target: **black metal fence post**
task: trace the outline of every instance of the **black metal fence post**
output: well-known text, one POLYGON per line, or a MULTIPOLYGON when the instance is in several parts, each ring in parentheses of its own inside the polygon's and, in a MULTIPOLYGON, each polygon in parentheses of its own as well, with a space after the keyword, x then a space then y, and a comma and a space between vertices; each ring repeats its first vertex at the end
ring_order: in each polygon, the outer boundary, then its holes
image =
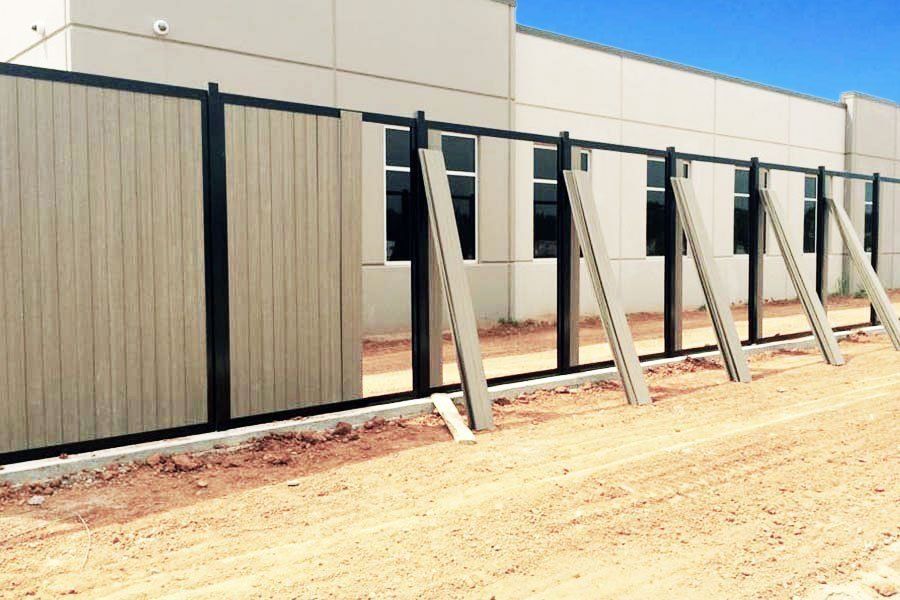
POLYGON ((749 256, 748 307, 748 336, 751 344, 756 344, 762 336, 761 332, 763 304, 763 292, 764 246, 766 222, 765 214, 760 201, 760 172, 759 161, 758 157, 752 157, 748 176, 749 196, 749 256))
POLYGON ((205 266, 208 380, 208 422, 214 429, 224 429, 228 427, 231 419, 229 299, 227 221, 226 147, 225 112, 217 83, 209 83, 205 117, 203 121, 204 187, 204 244, 205 266))
POLYGON ((665 222, 664 289, 664 351, 667 356, 674 356, 682 347, 682 307, 683 303, 682 284, 682 260, 683 238, 676 206, 676 200, 671 178, 677 176, 677 154, 674 147, 668 147, 666 151, 665 164, 665 185, 664 208, 665 222))
POLYGON ((816 291, 823 305, 827 304, 828 285, 827 278, 827 235, 828 221, 827 217, 828 211, 826 196, 826 171, 824 166, 819 166, 817 173, 816 231, 815 245, 816 267, 816 291))
POLYGON ((568 131, 562 131, 557 144, 557 294, 557 367, 560 372, 567 372, 572 368, 570 314, 570 298, 571 290, 570 281, 573 267, 569 250, 572 240, 572 222, 571 211, 563 171, 572 169, 571 160, 572 146, 568 131))
POLYGON ((411 199, 410 203, 412 230, 411 257, 411 321, 412 383, 414 395, 418 397, 428 397, 431 391, 430 370, 429 284, 429 242, 430 230, 425 193, 418 150, 428 148, 428 127, 424 111, 418 111, 410 132, 410 183, 411 199))
MULTIPOLYGON (((878 266, 879 240, 880 204, 880 173, 874 173, 872 183, 872 220, 871 225, 872 229, 871 234, 871 265, 877 274, 878 266)), ((870 321, 872 325, 877 325, 879 321, 874 307, 870 307, 870 321)))

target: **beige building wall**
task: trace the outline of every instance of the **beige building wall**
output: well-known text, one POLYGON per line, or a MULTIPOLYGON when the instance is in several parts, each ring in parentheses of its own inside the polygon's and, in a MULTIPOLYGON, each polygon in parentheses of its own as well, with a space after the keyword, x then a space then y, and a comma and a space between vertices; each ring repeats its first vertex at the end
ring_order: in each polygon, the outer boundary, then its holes
MULTIPOLYGON (((841 103, 807 97, 520 26, 516 43, 516 128, 554 136, 565 129, 575 138, 654 148, 676 147, 679 151, 745 159, 758 155, 761 161, 844 170, 844 107, 841 103)), ((606 235, 629 311, 660 310, 663 298, 663 257, 646 257, 646 160, 645 156, 592 151, 591 173, 606 235)), ((717 259, 735 302, 747 301, 748 258, 733 253, 733 167, 697 162, 690 167, 706 225, 711 231, 717 259)), ((532 224, 529 218, 516 221, 516 236, 514 313, 521 316, 555 309, 555 300, 532 292, 552 284, 556 266, 551 261, 531 259, 532 224)), ((784 204, 787 225, 799 246, 802 240, 803 175, 773 171, 770 182, 784 204)), ((774 243, 766 255, 765 296, 776 300, 794 296, 774 243)), ((524 215, 531 207, 531 147, 520 145, 516 166, 517 210, 524 215)), ((685 305, 688 309, 705 303, 691 258, 684 259, 685 305)), ((840 249, 831 243, 829 284, 835 289, 841 272, 840 249)), ((589 289, 582 288, 582 307, 587 313, 597 310, 589 289)), ((807 276, 814 278, 814 254, 802 256, 807 276)), ((842 198, 843 186, 835 186, 835 197, 842 198)))
MULTIPOLYGON (((900 104, 854 92, 842 94, 842 101, 847 105, 847 150, 846 159, 847 169, 855 172, 872 173, 877 172, 886 177, 900 178, 900 104)), ((900 287, 900 208, 900 184, 883 183, 880 190, 879 267, 878 272, 885 285, 892 288, 900 287)), ((847 184, 847 199, 845 205, 859 233, 863 232, 865 208, 865 186, 863 182, 854 181, 847 184)), ((853 286, 859 286, 854 277, 853 286)))
MULTIPOLYGON (((513 0, 398 0, 210 1, 42 0, 16 3, 1 27, 0 52, 13 62, 199 87, 215 80, 225 92, 410 116, 422 109, 432 119, 555 135, 567 129, 574 137, 698 153, 842 170, 847 169, 897 173, 897 108, 849 94, 839 102, 818 99, 516 25, 513 0), (152 23, 166 18, 172 30, 164 37, 153 34, 152 23), (27 28, 33 20, 46 23, 44 37, 27 28), (893 130, 893 146, 883 139, 893 130)), ((467 265, 479 320, 540 317, 555 312, 555 260, 533 260, 532 144, 481 138, 478 143, 478 261, 467 265)), ((629 311, 660 311, 663 298, 663 258, 645 257, 645 158, 595 151, 591 153, 591 172, 607 238, 629 311)), ((364 321, 367 334, 409 329, 409 265, 384 262, 384 131, 382 126, 363 124, 363 241, 364 321)), ((746 301, 747 257, 733 255, 733 168, 699 163, 691 169, 720 265, 734 301, 746 301)), ((800 244, 803 209, 803 175, 775 171, 770 180, 784 206, 787 225, 800 244)), ((891 235, 900 225, 886 186, 882 206, 882 276, 900 285, 900 243, 891 235)), ((766 258, 765 295, 771 299, 794 296, 773 243, 766 258)), ((842 250, 835 229, 830 236, 829 286, 835 290, 842 272, 842 250)), ((685 307, 704 303, 691 260, 685 260, 685 307)), ((854 187, 833 183, 834 195, 856 207, 854 187)), ((582 286, 583 311, 597 310, 589 286, 582 286)), ((814 255, 803 256, 807 276, 814 277, 814 255)))

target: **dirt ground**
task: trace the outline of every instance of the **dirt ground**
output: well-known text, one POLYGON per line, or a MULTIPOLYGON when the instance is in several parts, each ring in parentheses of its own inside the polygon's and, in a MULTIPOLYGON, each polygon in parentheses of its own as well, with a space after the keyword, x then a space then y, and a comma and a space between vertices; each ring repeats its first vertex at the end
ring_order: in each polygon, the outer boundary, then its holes
MULTIPOLYGON (((117 467, 27 489, 0 488, 0 597, 206 598, 809 598, 828 587, 856 581, 888 560, 900 571, 896 550, 900 535, 900 357, 883 337, 855 336, 841 343, 849 364, 830 368, 812 351, 786 351, 751 357, 752 384, 729 384, 720 366, 708 360, 661 368, 649 376, 654 405, 640 408, 626 406, 617 383, 522 395, 495 406, 496 430, 478 434, 476 446, 455 445, 435 416, 399 423, 370 422, 367 429, 262 440, 237 451, 149 460, 151 464, 117 467), (46 497, 39 507, 27 504, 35 493, 46 497)), ((864 587, 887 595, 898 582, 879 580, 864 587)))
MULTIPOLYGON (((486 376, 490 378, 553 369, 557 365, 555 316, 543 319, 501 324, 480 328, 479 335, 486 376)), ((364 342, 364 394, 368 396, 408 391, 412 384, 410 340, 403 336, 390 339, 369 339, 364 342)), ((764 307, 763 336, 772 336, 811 331, 799 302, 794 301, 768 301, 764 307)), ((637 350, 642 356, 663 351, 663 317, 661 313, 632 313, 627 316, 637 350)), ((579 348, 580 364, 587 364, 609 360, 613 357, 599 318, 586 318, 580 324, 579 348)), ((868 299, 846 296, 829 296, 828 317, 833 327, 856 325, 870 321, 868 299)), ((683 313, 684 347, 690 348, 716 345, 716 338, 707 311, 695 310, 683 313)), ((444 383, 460 383, 455 351, 450 333, 445 332, 442 349, 444 383)), ((736 305, 732 309, 739 334, 743 340, 748 337, 747 305, 736 305)), ((890 290, 890 296, 900 312, 900 290, 890 290)))

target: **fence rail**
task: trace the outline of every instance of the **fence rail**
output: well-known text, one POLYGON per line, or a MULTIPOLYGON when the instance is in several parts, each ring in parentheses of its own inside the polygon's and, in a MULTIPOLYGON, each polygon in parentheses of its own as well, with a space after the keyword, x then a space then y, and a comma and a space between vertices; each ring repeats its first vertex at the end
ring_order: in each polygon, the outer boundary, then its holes
MULTIPOLYGON (((571 349, 578 308, 570 284, 578 255, 563 251, 574 243, 562 170, 570 168, 573 147, 666 159, 666 173, 674 175, 680 160, 749 168, 751 182, 747 344, 793 339, 809 333, 762 336, 764 217, 756 190, 761 170, 778 170, 817 176, 820 209, 825 200, 827 176, 873 183, 873 266, 877 266, 880 185, 900 183, 898 178, 706 155, 580 139, 429 120, 422 111, 411 117, 369 112, 357 113, 355 120, 410 129, 412 388, 400 393, 363 398, 356 380, 361 331, 358 321, 359 284, 345 275, 360 270, 358 238, 348 231, 360 225, 353 199, 361 185, 352 171, 361 151, 348 114, 338 108, 221 93, 215 83, 200 89, 0 63, 0 212, 4 242, 0 250, 4 311, 0 313, 0 345, 6 368, 0 375, 0 464, 388 402, 458 389, 459 385, 434 385, 430 379, 429 231, 417 150, 428 146, 429 132, 455 133, 554 146, 557 150, 557 363, 555 368, 489 379, 496 384, 612 366, 612 361, 576 365, 571 349), (266 355, 262 341, 247 334, 247 319, 259 319, 279 354, 266 355), (274 249, 251 266, 249 242, 261 236, 274 249), (315 274, 307 253, 324 248, 329 260, 315 274), (264 181, 277 187, 276 195, 254 196, 252 187, 264 181), (69 254, 50 250, 51 239, 77 250, 69 254), (100 358, 88 365, 80 350, 91 346, 100 358), (300 211, 314 212, 322 222, 300 223, 300 211), (252 312, 262 304, 274 307, 267 313, 252 312), (281 300, 268 297, 271 288, 278 288, 281 300), (306 299, 303 283, 317 295, 306 299), (264 381, 264 389, 254 389, 251 381, 264 381), (26 169, 10 169, 27 158, 26 169)), ((666 183, 664 351, 640 357, 646 360, 714 349, 681 347, 681 238, 670 181, 666 183)), ((818 211, 816 255, 817 289, 825 300, 825 210, 818 211)))

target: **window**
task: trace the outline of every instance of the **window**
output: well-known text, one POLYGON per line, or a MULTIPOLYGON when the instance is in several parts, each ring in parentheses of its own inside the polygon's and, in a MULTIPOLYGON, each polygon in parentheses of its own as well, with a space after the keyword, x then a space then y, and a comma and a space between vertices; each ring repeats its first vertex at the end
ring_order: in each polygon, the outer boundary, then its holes
POLYGON ((557 222, 556 218, 557 154, 556 148, 535 146, 533 152, 533 188, 534 222, 533 245, 534 258, 555 258, 557 254, 557 222))
MULTIPOLYGON (((410 145, 409 130, 405 128, 387 127, 385 131, 385 197, 386 201, 385 254, 387 262, 409 261, 411 256, 410 167, 410 145)), ((442 144, 463 256, 467 260, 476 260, 477 225, 477 139, 471 136, 443 135, 442 144)))
POLYGON ((477 138, 470 136, 443 134, 442 139, 442 148, 445 161, 462 252, 464 260, 476 260, 477 250, 477 138))
MULTIPOLYGON (((549 147, 535 146, 533 156, 533 197, 534 213, 533 254, 534 258, 557 258, 557 152, 555 147, 549 147)), ((590 151, 581 151, 579 158, 580 170, 589 171, 590 151)))
POLYGON ((647 204, 646 227, 646 256, 664 256, 665 249, 665 161, 648 159, 646 174, 646 200, 647 204))
POLYGON ((816 229, 817 195, 817 177, 805 176, 804 193, 803 243, 803 253, 814 253, 816 249, 816 229))
POLYGON ((874 210, 873 191, 873 182, 865 182, 865 197, 864 236, 864 251, 871 252, 873 248, 873 214, 874 210))
POLYGON ((410 145, 409 130, 405 128, 385 128, 385 183, 386 215, 385 238, 386 261, 409 261, 411 256, 410 168, 410 145))
POLYGON ((749 171, 745 169, 736 169, 734 175, 734 234, 733 253, 736 255, 745 254, 749 254, 750 242, 749 199, 749 171))

